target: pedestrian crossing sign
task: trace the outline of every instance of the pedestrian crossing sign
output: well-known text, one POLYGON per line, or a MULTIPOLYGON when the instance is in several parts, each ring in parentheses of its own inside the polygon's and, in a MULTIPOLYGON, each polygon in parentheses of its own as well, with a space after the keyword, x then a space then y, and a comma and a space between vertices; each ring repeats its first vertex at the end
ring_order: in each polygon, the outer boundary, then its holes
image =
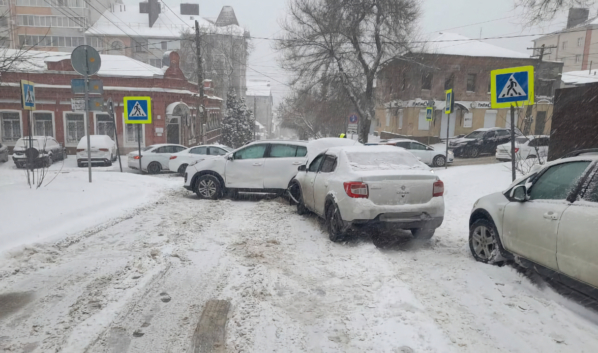
POLYGON ((21 98, 22 108, 25 110, 36 110, 35 103, 35 84, 32 82, 24 80, 21 80, 21 98))
POLYGON ((124 97, 125 124, 152 124, 151 109, 151 97, 124 97))
POLYGON ((525 66, 519 67, 496 70, 491 71, 491 104, 492 108, 509 108, 517 102, 526 102, 527 105, 534 105, 534 66, 525 66))

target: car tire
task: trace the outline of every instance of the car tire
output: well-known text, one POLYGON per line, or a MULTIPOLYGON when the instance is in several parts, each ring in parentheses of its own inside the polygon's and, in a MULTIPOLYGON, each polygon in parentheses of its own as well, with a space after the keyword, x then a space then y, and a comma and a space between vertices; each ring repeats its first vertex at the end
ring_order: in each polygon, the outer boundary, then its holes
POLYGON ((203 175, 198 178, 195 184, 195 191, 200 199, 208 199, 215 200, 219 198, 221 194, 222 190, 222 186, 218 178, 212 175, 206 174, 208 175, 203 175))
POLYGON ((298 185, 296 186, 298 187, 296 190, 297 196, 294 195, 295 199, 296 197, 298 201, 297 204, 297 214, 300 215, 304 215, 308 213, 309 213, 309 211, 305 205, 303 199, 301 191, 298 185))
POLYGON ((104 164, 107 166, 112 166, 112 160, 111 160, 107 162, 104 164))
POLYGON ((159 174, 162 168, 159 162, 153 162, 149 164, 147 168, 147 172, 150 174, 159 174))
POLYGON ((475 147, 470 147, 467 151, 467 157, 472 158, 476 158, 479 156, 480 152, 479 148, 474 146, 475 147))
POLYGON ((189 164, 183 164, 178 168, 177 172, 180 176, 184 176, 186 169, 188 165, 189 164))
POLYGON ((329 239, 333 242, 340 242, 344 240, 346 236, 345 231, 346 231, 342 217, 338 208, 336 204, 332 203, 326 208, 326 225, 329 235, 329 239))
POLYGON ((435 233, 435 229, 423 228, 414 228, 416 229, 411 229, 411 232, 414 238, 418 240, 427 240, 431 239, 434 235, 435 233))
POLYGON ((439 156, 434 157, 433 162, 433 166, 436 167, 444 167, 446 164, 446 157, 442 155, 437 155, 439 156))
POLYGON ((77 165, 79 168, 83 167, 83 163, 82 163, 78 161, 77 164, 77 165))
POLYGON ((503 255, 505 252, 500 241, 496 227, 494 223, 486 219, 479 219, 472 224, 470 228, 469 241, 470 250, 473 256, 477 261, 490 264, 501 264, 505 259, 503 255))

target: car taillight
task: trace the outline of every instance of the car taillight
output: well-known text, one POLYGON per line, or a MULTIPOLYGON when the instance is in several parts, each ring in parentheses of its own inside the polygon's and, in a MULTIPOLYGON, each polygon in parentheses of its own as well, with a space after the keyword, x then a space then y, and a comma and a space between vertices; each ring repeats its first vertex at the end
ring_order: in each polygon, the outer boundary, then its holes
POLYGON ((100 148, 99 150, 104 152, 108 152, 110 150, 106 148, 100 148))
POLYGON ((438 197, 443 196, 444 192, 444 184, 440 179, 433 184, 433 197, 438 197))
POLYGON ((354 198, 368 198, 369 196, 369 192, 368 185, 362 182, 344 182, 344 187, 345 191, 349 197, 354 198))
POLYGON ((85 149, 77 149, 77 152, 81 152, 85 151, 85 149))
POLYGON ((138 160, 142 157, 138 155, 133 158, 136 160, 138 160))
POLYGON ((518 153, 519 149, 520 148, 515 148, 515 153, 518 153))
POLYGON ((177 156, 172 156, 171 155, 170 160, 173 160, 177 158, 177 156))

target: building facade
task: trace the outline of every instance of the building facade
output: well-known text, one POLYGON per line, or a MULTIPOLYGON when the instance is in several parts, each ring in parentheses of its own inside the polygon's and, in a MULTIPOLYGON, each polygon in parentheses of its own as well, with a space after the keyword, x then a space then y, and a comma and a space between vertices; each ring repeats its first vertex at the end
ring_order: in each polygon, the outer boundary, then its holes
POLYGON ((71 90, 71 80, 82 77, 73 70, 70 60, 70 55, 64 55, 48 53, 43 56, 36 52, 36 57, 30 59, 38 61, 37 70, 2 72, 2 81, 0 85, 0 137, 3 143, 13 147, 19 138, 28 135, 31 121, 31 132, 35 135, 52 136, 72 153, 80 139, 86 135, 86 122, 92 134, 105 134, 118 139, 122 151, 126 152, 137 149, 138 140, 135 126, 124 124, 123 98, 127 96, 150 96, 152 101, 152 124, 142 126, 141 145, 146 146, 158 143, 177 143, 189 146, 203 143, 218 142, 221 115, 222 99, 210 95, 212 88, 210 82, 206 82, 204 86, 208 95, 204 102, 207 112, 206 129, 200 129, 195 114, 198 103, 198 94, 197 85, 187 81, 179 67, 179 58, 176 52, 170 53, 170 66, 164 70, 155 68, 127 57, 114 55, 102 55, 102 69, 91 78, 102 79, 104 87, 103 102, 114 101, 116 126, 107 111, 94 111, 86 118, 84 112, 71 110, 71 98, 75 98, 71 90), (25 79, 36 83, 36 110, 30 113, 21 109, 19 81, 25 79))
POLYGON ((247 107, 253 111, 256 122, 260 123, 263 127, 266 137, 270 138, 273 132, 273 115, 272 111, 273 107, 273 99, 271 89, 270 81, 248 81, 247 84, 246 101, 247 107))
POLYGON ((531 65, 535 67, 536 75, 536 102, 535 106, 519 109, 515 122, 516 126, 527 134, 544 134, 550 132, 550 117, 552 113, 552 98, 554 90, 560 86, 560 75, 563 63, 543 62, 530 58, 523 54, 515 52, 453 34, 444 34, 434 40, 438 42, 463 40, 464 44, 433 48, 428 52, 407 54, 408 60, 395 60, 386 65, 377 76, 377 103, 375 129, 380 132, 384 131, 404 136, 410 136, 426 141, 430 138, 431 142, 441 138, 466 134, 485 127, 510 127, 510 120, 507 116, 509 109, 492 109, 490 105, 490 71, 498 69, 531 65), (450 117, 444 114, 445 100, 445 90, 453 88, 455 100, 455 110, 450 117), (430 122, 426 120, 426 109, 429 105, 435 107, 434 119, 430 122))

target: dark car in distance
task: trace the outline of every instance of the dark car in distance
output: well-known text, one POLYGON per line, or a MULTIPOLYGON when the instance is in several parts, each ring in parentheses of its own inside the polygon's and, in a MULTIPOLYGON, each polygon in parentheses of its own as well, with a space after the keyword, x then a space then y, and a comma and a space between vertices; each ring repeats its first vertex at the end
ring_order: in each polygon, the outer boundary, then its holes
MULTIPOLYGON (((456 157, 464 157, 475 158, 483 154, 495 154, 498 145, 504 144, 511 141, 511 130, 506 128, 482 128, 477 130, 464 137, 459 138, 449 141, 449 147, 453 152, 456 157)), ((516 136, 520 136, 521 134, 516 128, 515 131, 516 136)))

